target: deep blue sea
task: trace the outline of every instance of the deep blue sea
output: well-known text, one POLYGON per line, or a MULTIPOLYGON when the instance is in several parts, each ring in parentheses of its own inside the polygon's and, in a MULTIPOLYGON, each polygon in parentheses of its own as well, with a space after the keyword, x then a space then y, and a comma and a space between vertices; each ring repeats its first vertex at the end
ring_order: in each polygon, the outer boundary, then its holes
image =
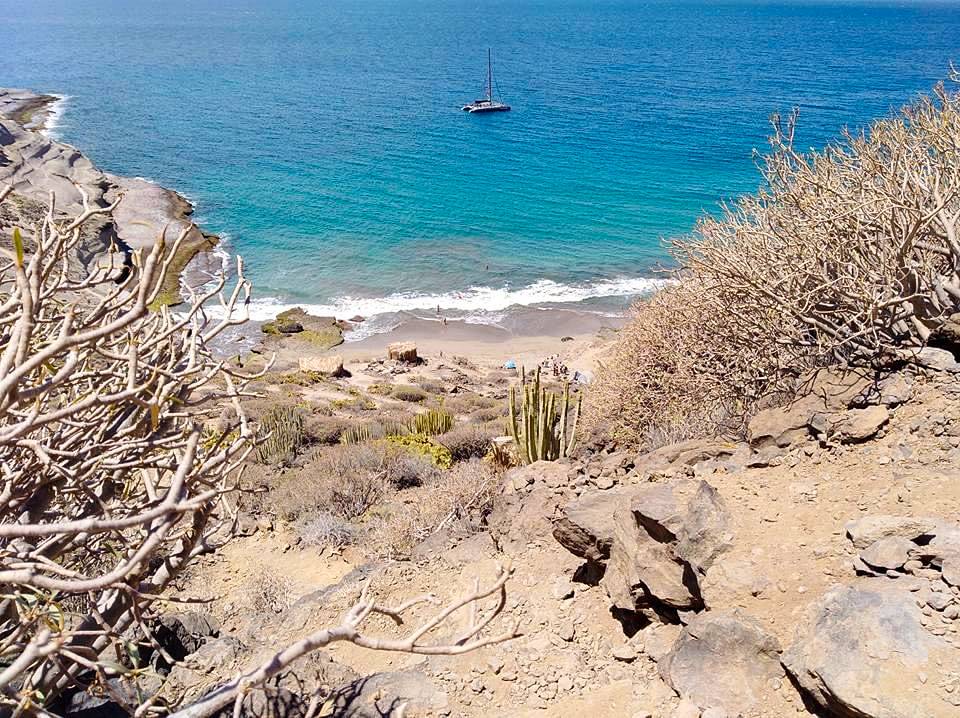
POLYGON ((263 314, 279 303, 310 304, 342 316, 431 307, 458 308, 480 321, 511 305, 634 294, 643 288, 653 266, 664 260, 663 239, 689 233, 697 217, 760 183, 752 152, 764 147, 770 113, 800 107, 799 144, 819 147, 837 137, 842 126, 860 127, 928 90, 960 55, 960 5, 943 2, 742 2, 598 0, 84 0, 0 0, 0 84, 67 95, 55 133, 111 172, 150 178, 190 197, 206 227, 225 236, 228 251, 244 255, 263 314), (513 112, 470 116, 458 108, 479 94, 485 80, 487 47, 493 48, 496 88, 513 112))

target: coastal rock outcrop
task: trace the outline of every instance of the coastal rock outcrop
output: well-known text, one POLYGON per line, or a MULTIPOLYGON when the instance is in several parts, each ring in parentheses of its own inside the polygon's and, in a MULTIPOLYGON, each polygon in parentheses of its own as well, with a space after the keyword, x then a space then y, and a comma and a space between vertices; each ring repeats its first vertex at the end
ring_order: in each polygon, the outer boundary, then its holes
MULTIPOLYGON (((157 302, 174 305, 180 301, 179 282, 188 265, 199 253, 212 249, 218 241, 217 237, 203 233, 191 219, 193 209, 189 202, 177 193, 140 178, 128 178, 104 173, 77 149, 53 139, 41 131, 47 108, 58 98, 48 95, 39 95, 21 90, 0 89, 0 185, 10 184, 23 213, 27 214, 45 210, 51 194, 55 196, 57 211, 77 215, 83 208, 84 196, 91 207, 104 207, 121 199, 111 218, 92 221, 83 236, 78 259, 94 267, 112 246, 118 246, 126 253, 136 249, 151 249, 161 235, 165 234, 168 253, 181 233, 183 238, 176 253, 169 257, 170 266, 157 302)), ((190 282, 198 286, 210 277, 204 276, 190 282)), ((29 226, 30 222, 17 220, 18 224, 29 226)))
POLYGON ((276 314, 275 320, 264 322, 261 326, 261 331, 271 337, 292 337, 301 342, 310 344, 314 348, 322 350, 332 348, 343 343, 343 330, 334 317, 322 317, 311 315, 300 307, 295 307, 276 314))

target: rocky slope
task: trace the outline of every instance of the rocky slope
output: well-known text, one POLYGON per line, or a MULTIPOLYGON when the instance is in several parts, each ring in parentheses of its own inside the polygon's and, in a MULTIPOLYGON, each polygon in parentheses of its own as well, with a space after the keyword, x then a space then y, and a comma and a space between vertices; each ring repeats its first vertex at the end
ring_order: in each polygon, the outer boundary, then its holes
MULTIPOLYGON (((609 450, 571 462, 541 463, 508 472, 484 531, 467 536, 439 532, 415 550, 412 561, 357 565, 349 554, 299 547, 282 526, 263 516, 222 556, 208 561, 182 588, 185 594, 212 600, 205 611, 218 625, 170 675, 165 690, 189 696, 266 657, 271 647, 337 621, 366 583, 396 600, 430 590, 446 597, 469 587, 474 577, 490 575, 498 561, 514 565, 506 613, 520 621, 521 638, 460 657, 420 657, 375 653, 337 644, 282 678, 273 694, 286 702, 273 715, 297 715, 304 707, 295 696, 320 693, 326 715, 567 716, 585 711, 601 716, 746 717, 825 715, 894 718, 960 715, 960 487, 956 469, 960 455, 960 379, 944 353, 936 368, 911 366, 885 378, 822 372, 801 400, 756 416, 747 442, 694 441, 639 455, 609 450), (290 600, 252 615, 242 597, 264 566, 283 579, 290 600)), ((389 636, 403 629, 385 621, 376 627, 389 636)))
POLYGON ((190 219, 193 210, 190 204, 177 193, 141 179, 121 177, 102 172, 77 149, 52 139, 43 133, 43 123, 50 106, 58 98, 26 91, 0 88, 0 186, 9 185, 14 189, 13 199, 0 214, 0 229, 16 224, 28 227, 32 218, 43 212, 53 194, 59 212, 72 215, 82 208, 81 187, 93 206, 107 206, 122 195, 122 199, 111 220, 99 223, 85 243, 84 260, 92 263, 111 242, 129 250, 151 248, 165 226, 170 244, 184 229, 188 233, 175 261, 162 298, 167 304, 179 301, 179 276, 193 256, 216 245, 216 237, 204 234, 190 219))

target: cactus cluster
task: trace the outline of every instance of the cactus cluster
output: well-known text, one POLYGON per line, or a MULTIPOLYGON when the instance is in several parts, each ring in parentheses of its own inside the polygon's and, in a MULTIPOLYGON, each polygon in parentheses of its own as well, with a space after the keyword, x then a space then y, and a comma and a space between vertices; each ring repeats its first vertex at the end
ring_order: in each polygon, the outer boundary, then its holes
POLYGON ((426 412, 417 415, 413 418, 411 429, 414 433, 434 436, 446 433, 453 427, 454 419, 452 415, 441 409, 432 409, 426 412))
POLYGON ((267 412, 261 420, 256 450, 258 461, 265 464, 289 462, 295 455, 305 438, 304 417, 301 411, 292 406, 278 406, 267 412))
POLYGON ((343 432, 340 437, 340 443, 345 445, 362 443, 394 436, 402 436, 410 433, 410 428, 405 424, 398 422, 374 422, 354 426, 343 432))
POLYGON ((527 383, 525 372, 521 366, 521 398, 519 407, 515 387, 511 388, 509 398, 509 430, 524 464, 529 464, 539 460, 553 461, 570 455, 575 444, 577 427, 582 401, 582 394, 577 400, 571 427, 568 432, 568 420, 570 412, 570 384, 565 382, 562 397, 541 388, 539 367, 532 383, 527 383))

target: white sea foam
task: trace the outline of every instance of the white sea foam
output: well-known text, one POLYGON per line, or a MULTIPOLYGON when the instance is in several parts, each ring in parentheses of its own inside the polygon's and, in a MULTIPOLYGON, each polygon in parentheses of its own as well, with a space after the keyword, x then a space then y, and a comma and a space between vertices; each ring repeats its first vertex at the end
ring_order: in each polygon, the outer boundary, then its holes
POLYGON ((70 96, 61 94, 51 93, 57 99, 52 103, 49 106, 41 133, 48 137, 55 140, 59 140, 60 136, 57 130, 61 125, 66 103, 70 96))
POLYGON ((251 318, 258 320, 272 319, 277 313, 294 306, 302 306, 309 314, 347 318, 358 315, 368 318, 383 314, 427 310, 466 312, 476 321, 515 306, 579 302, 594 298, 636 296, 654 291, 664 285, 664 280, 640 277, 636 278, 621 278, 571 285, 543 279, 520 289, 481 287, 474 287, 462 292, 449 292, 436 294, 401 292, 378 298, 340 297, 327 304, 291 304, 272 298, 255 299, 250 306, 251 318))

